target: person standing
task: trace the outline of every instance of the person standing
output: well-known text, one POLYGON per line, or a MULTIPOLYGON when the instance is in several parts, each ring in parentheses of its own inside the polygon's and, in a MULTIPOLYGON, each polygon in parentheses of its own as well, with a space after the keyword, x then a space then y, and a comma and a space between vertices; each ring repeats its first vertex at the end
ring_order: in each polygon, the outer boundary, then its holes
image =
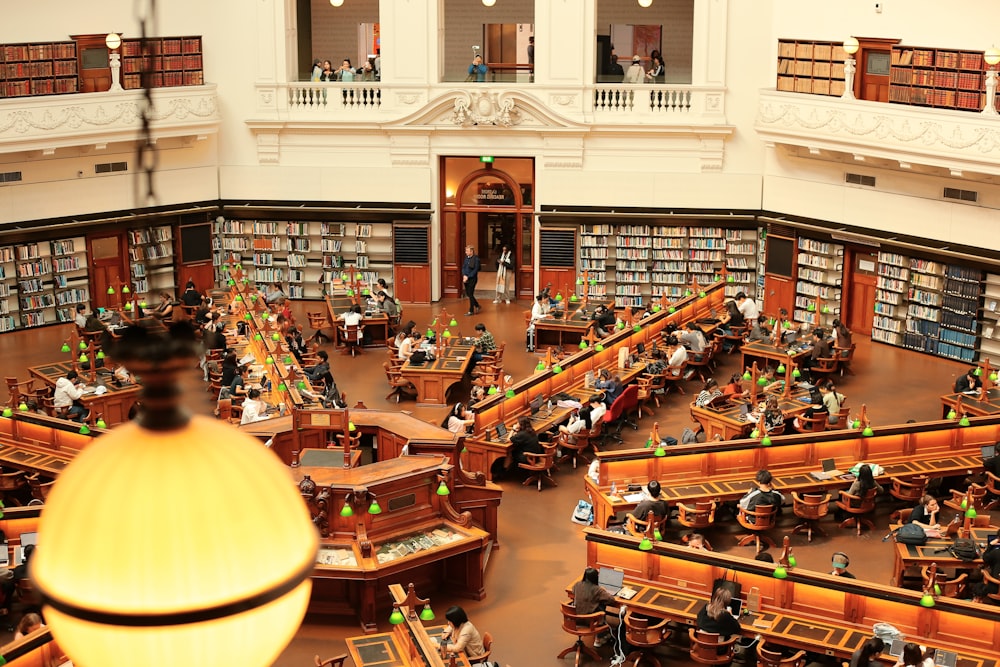
POLYGON ((511 250, 505 244, 502 249, 497 261, 498 261, 496 280, 496 295, 493 303, 497 304, 503 300, 506 304, 510 304, 510 296, 509 292, 512 291, 513 265, 513 259, 511 250))
POLYGON ((482 55, 476 54, 471 65, 468 67, 468 81, 485 82, 485 78, 488 70, 487 66, 483 62, 482 55))
POLYGON ((641 56, 635 54, 632 59, 632 63, 628 70, 626 71, 623 79, 623 83, 628 84, 640 84, 644 83, 645 73, 641 64, 641 56))
POLYGON ((652 65, 650 70, 646 74, 646 78, 649 83, 663 83, 665 78, 664 67, 661 59, 659 55, 654 55, 652 58, 652 65))
POLYGON ((337 79, 343 82, 353 82, 355 76, 356 70, 352 67, 350 59, 345 58, 342 62, 342 64, 337 73, 337 79))
POLYGON ((475 248, 469 244, 466 248, 466 256, 463 262, 462 271, 462 277, 464 289, 469 301, 469 309, 466 315, 470 316, 481 312, 481 307, 475 296, 475 290, 478 280, 478 276, 481 266, 480 258, 475 254, 475 248))

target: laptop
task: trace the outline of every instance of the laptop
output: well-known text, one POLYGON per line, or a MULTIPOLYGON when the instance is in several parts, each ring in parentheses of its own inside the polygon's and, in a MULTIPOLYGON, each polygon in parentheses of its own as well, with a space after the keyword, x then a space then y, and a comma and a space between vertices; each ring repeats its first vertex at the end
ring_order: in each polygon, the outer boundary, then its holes
POLYGON ((987 460, 996 457, 996 445, 986 445, 981 447, 982 459, 987 460))
POLYGON ((957 657, 957 653, 940 649, 936 649, 934 657, 934 663, 939 667, 956 667, 957 657))
POLYGON ((506 425, 501 422, 496 425, 496 441, 506 441, 508 432, 506 425))
POLYGON ((645 354, 646 349, 645 347, 645 343, 643 342, 639 342, 636 346, 636 351, 637 355, 641 355, 645 354))
POLYGON ((782 337, 783 342, 787 345, 791 345, 795 343, 797 339, 798 335, 798 331, 795 329, 790 329, 783 332, 782 337))
POLYGON ((829 459, 821 460, 822 467, 822 471, 818 472, 811 472, 810 475, 819 480, 827 480, 836 478, 842 476, 844 473, 836 468, 835 459, 829 459))
POLYGON ((739 598, 732 598, 730 601, 729 608, 733 616, 739 619, 741 616, 743 605, 743 600, 739 598))
POLYGON ((529 405, 530 409, 530 414, 533 416, 537 414, 540 410, 544 400, 542 395, 540 394, 534 398, 530 401, 529 405))
POLYGON ((901 656, 905 645, 907 642, 902 639, 894 639, 891 643, 888 648, 889 655, 897 658, 901 656))
POLYGON ((737 418, 740 422, 744 422, 747 420, 747 416, 750 410, 748 403, 742 402, 744 403, 740 403, 739 414, 737 418))
POLYGON ((623 587, 624 581, 624 571, 610 568, 601 567, 599 571, 598 584, 612 595, 616 595, 623 587))
POLYGON ((26 546, 33 545, 37 546, 37 532, 28 532, 26 533, 21 533, 20 537, 21 543, 15 551, 15 564, 20 565, 24 560, 24 550, 26 546))

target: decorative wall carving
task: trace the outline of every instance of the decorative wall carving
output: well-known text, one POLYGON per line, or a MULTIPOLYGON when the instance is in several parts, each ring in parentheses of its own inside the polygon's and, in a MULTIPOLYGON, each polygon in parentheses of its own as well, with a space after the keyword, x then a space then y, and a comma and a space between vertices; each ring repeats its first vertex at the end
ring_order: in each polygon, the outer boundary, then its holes
POLYGON ((458 125, 494 125, 509 127, 521 122, 520 114, 511 95, 494 91, 465 91, 464 95, 457 96, 454 101, 454 109, 453 122, 458 125))

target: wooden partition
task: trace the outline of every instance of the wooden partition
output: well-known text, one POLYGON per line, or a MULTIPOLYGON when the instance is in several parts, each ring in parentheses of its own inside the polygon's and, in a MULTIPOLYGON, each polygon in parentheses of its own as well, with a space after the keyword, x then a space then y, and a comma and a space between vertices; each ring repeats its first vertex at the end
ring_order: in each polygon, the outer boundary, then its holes
POLYGON ((959 667, 992 667, 1000 656, 1000 630, 994 607, 940 596, 932 609, 920 605, 922 593, 793 568, 783 580, 774 576, 776 565, 728 554, 691 549, 662 542, 654 542, 652 551, 639 551, 639 538, 585 528, 588 566, 617 568, 625 571, 626 583, 640 592, 625 605, 655 616, 668 617, 692 625, 697 611, 709 600, 715 579, 727 576, 740 582, 744 596, 754 587, 760 592, 761 608, 756 620, 743 622, 744 635, 760 634, 780 645, 805 649, 845 659, 871 634, 875 622, 890 622, 909 637, 919 638, 920 644, 959 652, 959 667))
POLYGON ((0 647, 0 655, 4 664, 10 667, 50 667, 64 664, 67 660, 65 653, 55 642, 48 627, 44 627, 20 639, 13 641, 0 647))

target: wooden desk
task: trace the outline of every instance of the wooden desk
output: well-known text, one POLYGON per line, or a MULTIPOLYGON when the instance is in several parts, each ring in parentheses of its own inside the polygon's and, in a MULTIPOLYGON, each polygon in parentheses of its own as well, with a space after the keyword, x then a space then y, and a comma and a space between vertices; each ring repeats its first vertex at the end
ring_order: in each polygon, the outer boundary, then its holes
POLYGON ((741 346, 743 368, 748 368, 754 360, 759 358, 773 361, 774 366, 790 361, 801 366, 802 360, 811 353, 811 346, 803 349, 798 349, 789 353, 789 346, 775 346, 766 341, 755 341, 741 346))
MULTIPOLYGON (((954 538, 931 538, 923 545, 916 545, 904 544, 894 540, 894 568, 890 581, 890 585, 901 586, 904 572, 910 567, 926 567, 936 562, 940 568, 964 568, 969 570, 980 567, 982 563, 981 557, 973 561, 963 561, 952 556, 947 550, 954 542, 954 538)), ((978 544, 987 544, 996 534, 996 528, 986 527, 978 528, 971 528, 972 538, 978 544)), ((946 525, 942 524, 942 530, 946 525)))
MULTIPOLYGON (((741 409, 739 403, 730 403, 720 409, 708 407, 698 407, 692 401, 690 408, 692 417, 701 424, 705 432, 706 441, 711 441, 719 434, 724 441, 743 437, 755 427, 755 423, 746 420, 740 421, 741 409)), ((788 399, 784 398, 781 394, 774 394, 778 399, 778 404, 784 416, 786 422, 803 413, 811 404, 809 400, 809 391, 797 386, 788 399)), ((762 392, 758 397, 762 401, 766 397, 762 392)), ((749 406, 752 411, 757 406, 749 406)))
POLYGON ((63 650, 58 646, 51 634, 50 630, 46 625, 18 640, 14 640, 0 647, 0 657, 2 664, 14 667, 53 667, 72 664, 63 650))
MULTIPOLYGON (((107 392, 101 395, 91 393, 85 394, 80 401, 89 409, 96 413, 102 414, 105 422, 109 425, 119 424, 128 421, 129 412, 137 400, 140 389, 139 385, 133 384, 118 387, 112 383, 112 376, 109 368, 107 373, 100 373, 102 369, 98 369, 98 379, 102 378, 106 384, 107 392)), ((49 386, 54 388, 57 380, 65 376, 70 370, 74 370, 72 363, 59 361, 37 366, 29 367, 29 373, 49 386)), ((81 379, 87 380, 87 372, 81 372, 81 379)), ((96 386, 89 381, 87 386, 96 386)))
POLYGON ((624 604, 640 612, 693 625, 697 611, 708 602, 716 579, 727 575, 740 581, 744 592, 756 587, 760 595, 760 612, 754 618, 741 618, 744 635, 759 634, 776 644, 847 659, 870 636, 873 623, 888 620, 908 637, 919 638, 920 644, 959 652, 959 667, 994 667, 1000 657, 1000 630, 994 607, 939 596, 933 609, 920 606, 922 593, 792 568, 784 580, 773 577, 776 566, 734 555, 703 551, 657 541, 650 552, 639 551, 639 538, 588 528, 584 530, 587 543, 587 565, 593 567, 615 567, 624 571, 627 584, 639 592, 624 604))
MULTIPOLYGON (((384 347, 386 342, 389 337, 390 323, 389 317, 383 312, 374 312, 370 315, 364 315, 361 324, 364 328, 366 343, 362 340, 366 347, 384 347)), ((335 346, 340 347, 347 345, 343 339, 341 327, 345 325, 340 316, 355 304, 347 297, 339 298, 326 295, 325 300, 329 318, 335 331, 335 346)), ((363 312, 372 312, 367 310, 362 306, 363 312)))
POLYGON ((942 396, 941 400, 943 408, 942 417, 946 417, 953 408, 958 412, 960 398, 961 411, 971 416, 981 416, 1000 415, 1000 387, 989 390, 981 399, 968 395, 951 393, 942 396))
POLYGON ((599 453, 599 484, 586 476, 583 486, 594 506, 596 527, 605 527, 613 514, 634 509, 635 504, 609 495, 611 483, 623 488, 627 482, 644 483, 651 479, 660 480, 664 495, 674 502, 688 502, 701 499, 736 500, 747 491, 757 470, 768 469, 775 477, 775 487, 782 492, 845 488, 849 483, 842 480, 817 481, 808 473, 820 470, 822 459, 832 458, 840 470, 847 470, 860 461, 880 464, 888 476, 926 475, 941 478, 982 468, 980 445, 995 443, 1000 435, 1000 418, 973 418, 987 423, 961 428, 949 421, 876 428, 873 436, 865 437, 856 430, 774 437, 769 447, 741 441, 671 446, 666 457, 656 457, 647 449, 599 453))
POLYGON ((422 364, 414 364, 408 361, 401 367, 401 375, 414 384, 417 390, 417 404, 430 405, 443 405, 448 403, 447 394, 450 387, 463 379, 472 361, 473 344, 451 344, 444 348, 434 361, 426 361, 422 364))
MULTIPOLYGON (((441 666, 449 665, 431 645, 426 655, 408 656, 405 647, 405 642, 400 641, 398 632, 394 630, 391 632, 353 637, 346 639, 348 651, 356 667, 396 667, 403 665, 410 667, 441 666)), ((440 639, 446 626, 441 625, 424 628, 428 637, 440 639)), ((456 664, 465 667, 470 667, 471 663, 463 653, 456 656, 456 664)))
POLYGON ((578 345, 594 325, 594 321, 589 319, 589 315, 584 315, 579 311, 566 310, 561 317, 546 317, 535 322, 536 346, 551 344, 551 340, 555 339, 555 345, 561 347, 565 344, 578 345))

